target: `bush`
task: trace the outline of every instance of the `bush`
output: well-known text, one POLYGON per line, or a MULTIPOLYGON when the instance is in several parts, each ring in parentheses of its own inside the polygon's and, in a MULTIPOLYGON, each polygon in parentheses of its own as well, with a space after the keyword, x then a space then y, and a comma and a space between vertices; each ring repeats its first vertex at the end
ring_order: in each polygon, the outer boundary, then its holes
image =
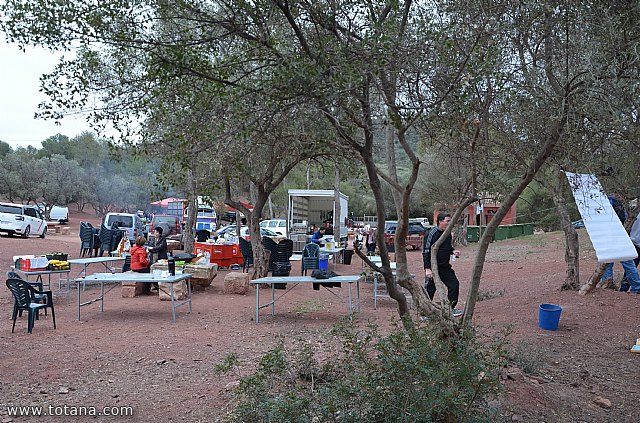
POLYGON ((334 328, 326 344, 310 345, 310 341, 298 340, 289 351, 282 340, 261 358, 255 373, 242 379, 235 395, 235 407, 228 417, 229 421, 276 422, 450 422, 492 421, 496 419, 486 402, 495 397, 500 386, 498 372, 505 354, 501 342, 482 345, 468 332, 455 339, 445 339, 435 327, 421 326, 409 333, 397 326, 388 336, 380 336, 374 326, 360 333, 351 323, 341 323, 334 328), (329 351, 322 351, 323 347, 329 346, 329 351))

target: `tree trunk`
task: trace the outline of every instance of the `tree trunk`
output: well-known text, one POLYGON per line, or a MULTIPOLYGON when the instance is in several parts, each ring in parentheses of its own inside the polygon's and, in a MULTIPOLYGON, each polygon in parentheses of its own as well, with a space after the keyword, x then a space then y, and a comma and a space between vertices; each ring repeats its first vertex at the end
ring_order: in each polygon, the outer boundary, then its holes
POLYGON ((566 200, 562 192, 557 191, 552 193, 553 200, 560 218, 561 226, 565 235, 566 244, 565 251, 565 259, 567 266, 566 277, 560 290, 577 290, 579 286, 579 245, 577 232, 571 223, 566 200))
POLYGON ((188 210, 187 221, 183 230, 182 239, 185 252, 191 254, 194 252, 195 231, 197 218, 198 206, 197 186, 195 177, 194 160, 192 160, 192 166, 188 169, 187 180, 188 194, 187 192, 188 210))
POLYGON ((340 191, 340 171, 337 162, 334 162, 335 168, 334 194, 334 208, 333 225, 334 237, 339 244, 341 235, 341 214, 340 191))
POLYGON ((533 179, 547 159, 551 155, 560 139, 565 129, 569 106, 565 98, 562 113, 550 128, 549 132, 537 155, 530 165, 520 181, 507 197, 490 222, 480 240, 472 272, 471 284, 469 291, 463 320, 464 324, 470 326, 472 321, 474 311, 478 296, 481 277, 488 248, 491 240, 498 226, 508 211, 523 191, 533 179))

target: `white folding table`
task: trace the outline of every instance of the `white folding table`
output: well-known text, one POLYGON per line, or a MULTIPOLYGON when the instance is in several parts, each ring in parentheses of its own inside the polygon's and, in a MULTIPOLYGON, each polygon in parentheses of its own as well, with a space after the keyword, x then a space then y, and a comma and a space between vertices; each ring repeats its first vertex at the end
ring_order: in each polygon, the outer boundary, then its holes
POLYGON ((187 273, 162 277, 151 273, 143 273, 127 272, 125 273, 99 273, 79 278, 74 279, 77 290, 77 312, 78 320, 81 320, 81 307, 100 301, 101 303, 101 311, 104 311, 104 285, 109 283, 116 284, 120 284, 124 282, 159 283, 170 283, 170 293, 172 313, 172 319, 175 323, 176 309, 183 305, 188 304, 190 313, 192 312, 191 289, 191 284, 190 279, 192 275, 187 273), (82 303, 81 298, 80 283, 99 283, 101 289, 100 296, 92 300, 82 303), (174 289, 174 284, 183 280, 187 280, 187 299, 180 301, 175 300, 174 289))
POLYGON ((349 275, 345 276, 338 276, 327 279, 317 279, 310 276, 298 276, 266 277, 253 280, 251 282, 256 288, 256 323, 259 323, 259 309, 272 305, 272 315, 275 315, 275 303, 276 301, 274 284, 294 284, 294 287, 299 284, 308 283, 347 283, 349 288, 348 293, 348 305, 349 315, 352 316, 354 307, 352 300, 352 289, 351 285, 355 282, 356 286, 357 304, 358 312, 360 312, 360 286, 359 282, 362 277, 361 275, 349 275), (271 284, 271 302, 264 304, 260 304, 260 284, 271 284))

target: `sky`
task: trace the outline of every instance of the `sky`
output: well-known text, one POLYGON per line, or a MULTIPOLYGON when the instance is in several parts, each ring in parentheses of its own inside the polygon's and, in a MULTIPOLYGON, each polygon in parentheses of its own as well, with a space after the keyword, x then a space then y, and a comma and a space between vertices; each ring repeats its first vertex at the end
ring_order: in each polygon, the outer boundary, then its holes
POLYGON ((6 142, 13 148, 31 145, 37 148, 41 148, 41 141, 59 133, 72 138, 86 130, 90 129, 82 116, 66 116, 61 121, 61 125, 57 125, 53 122, 34 118, 38 104, 46 99, 45 95, 39 91, 40 84, 39 79, 42 74, 50 72, 58 61, 61 54, 53 54, 44 49, 28 48, 26 52, 21 52, 15 44, 7 44, 0 35, 0 140, 6 142))

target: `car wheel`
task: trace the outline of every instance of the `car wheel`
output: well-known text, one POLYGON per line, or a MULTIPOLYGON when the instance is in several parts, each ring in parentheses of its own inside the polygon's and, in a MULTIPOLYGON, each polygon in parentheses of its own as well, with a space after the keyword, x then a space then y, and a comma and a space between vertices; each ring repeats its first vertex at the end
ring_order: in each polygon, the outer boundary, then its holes
POLYGON ((22 235, 23 238, 28 238, 30 233, 30 226, 27 226, 23 234, 22 235))
POLYGON ((47 227, 46 226, 43 230, 43 232, 39 237, 44 239, 46 235, 47 231, 47 227))

